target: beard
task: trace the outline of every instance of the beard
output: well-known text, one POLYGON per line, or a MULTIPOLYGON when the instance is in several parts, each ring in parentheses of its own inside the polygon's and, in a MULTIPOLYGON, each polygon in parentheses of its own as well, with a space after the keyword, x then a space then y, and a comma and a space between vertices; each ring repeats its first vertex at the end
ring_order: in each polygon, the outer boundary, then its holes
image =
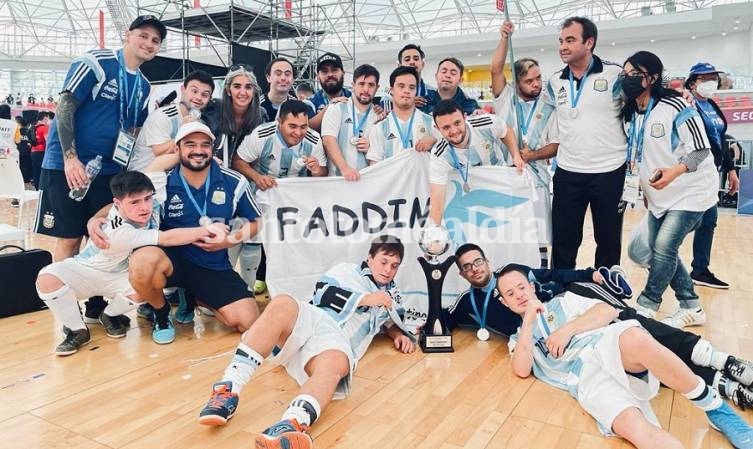
POLYGON ((342 90, 344 83, 344 77, 338 80, 333 84, 328 80, 322 83, 322 90, 329 95, 332 96, 339 94, 342 90))
POLYGON ((182 166, 189 170, 197 172, 203 171, 205 169, 210 165, 212 160, 211 156, 206 157, 202 162, 196 162, 190 159, 193 156, 199 156, 197 155, 206 156, 203 154, 191 153, 186 156, 180 155, 180 162, 182 166))

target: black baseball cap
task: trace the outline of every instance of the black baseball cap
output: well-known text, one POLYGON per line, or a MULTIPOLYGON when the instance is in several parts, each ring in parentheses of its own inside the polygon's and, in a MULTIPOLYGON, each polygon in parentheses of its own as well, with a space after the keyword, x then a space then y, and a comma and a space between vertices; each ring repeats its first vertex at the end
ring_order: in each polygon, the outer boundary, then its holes
POLYGON ((152 25, 158 30, 161 40, 165 39, 167 31, 165 26, 156 16, 152 15, 143 15, 136 18, 130 25, 129 30, 133 30, 142 27, 146 25, 152 25))
POLYGON ((320 56, 317 60, 317 72, 321 71, 322 67, 329 64, 334 66, 339 69, 344 70, 343 64, 341 58, 337 55, 333 53, 327 52, 320 56))

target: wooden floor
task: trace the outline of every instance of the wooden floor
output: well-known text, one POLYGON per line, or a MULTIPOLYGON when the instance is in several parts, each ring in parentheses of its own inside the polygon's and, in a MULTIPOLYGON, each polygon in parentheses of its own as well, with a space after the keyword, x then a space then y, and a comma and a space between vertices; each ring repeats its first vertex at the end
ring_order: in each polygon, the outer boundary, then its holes
MULTIPOLYGON (((62 338, 48 310, 0 320, 0 448, 130 448, 243 448, 251 446, 251 435, 277 420, 296 391, 296 384, 279 368, 265 364, 242 394, 238 414, 224 428, 209 428, 196 423, 197 414, 207 399, 211 384, 220 377, 240 337, 208 318, 204 333, 197 335, 193 326, 179 325, 177 341, 164 347, 151 342, 149 325, 134 317, 128 337, 116 341, 105 336, 100 326, 91 326, 93 341, 75 356, 60 358, 51 353, 62 338)), ((511 372, 505 339, 494 337, 488 342, 477 341, 474 334, 463 330, 455 335, 455 354, 398 354, 386 339, 378 337, 359 365, 349 399, 333 403, 311 430, 316 448, 425 448, 429 449, 486 448, 628 448, 633 446, 617 438, 603 439, 594 423, 568 394, 531 379, 517 379, 511 372)), ((734 286, 728 292, 699 288, 710 323, 695 330, 723 349, 753 360, 753 277, 750 270, 753 257, 753 218, 721 215, 717 230, 711 269, 734 286)), ((689 448, 731 448, 719 433, 709 428, 705 416, 680 395, 664 389, 652 403, 663 425, 689 448)), ((592 264, 593 246, 590 224, 579 260, 581 267, 592 264)), ((628 262, 624 262, 636 290, 642 289, 646 274, 628 262)), ((628 211, 625 236, 640 218, 637 211, 628 211)), ((663 310, 671 313, 677 306, 671 292, 666 293, 663 310)), ((0 203, 0 222, 7 222, 12 212, 6 203, 0 203)), ((50 239, 34 238, 35 245, 50 248, 50 239)), ((688 243, 682 249, 683 260, 690 261, 688 243)), ((753 411, 747 411, 744 418, 753 423, 753 411)))

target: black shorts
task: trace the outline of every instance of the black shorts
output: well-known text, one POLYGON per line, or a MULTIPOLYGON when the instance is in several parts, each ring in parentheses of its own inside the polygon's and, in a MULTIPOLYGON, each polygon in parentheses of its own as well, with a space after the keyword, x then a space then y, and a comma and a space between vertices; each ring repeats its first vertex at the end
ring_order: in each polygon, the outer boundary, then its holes
POLYGON ((240 299, 253 298, 253 295, 246 284, 237 272, 231 269, 220 271, 203 268, 186 258, 180 250, 174 247, 162 248, 173 265, 173 273, 167 280, 167 287, 182 287, 189 293, 194 295, 198 301, 214 309, 219 309, 240 299))
POLYGON ((87 234, 86 225, 89 219, 105 206, 113 202, 113 198, 110 188, 110 181, 114 175, 99 175, 95 177, 87 194, 81 202, 76 201, 69 198, 69 189, 64 171, 59 170, 41 169, 38 189, 42 191, 37 213, 35 232, 46 235, 61 238, 78 238, 87 234))

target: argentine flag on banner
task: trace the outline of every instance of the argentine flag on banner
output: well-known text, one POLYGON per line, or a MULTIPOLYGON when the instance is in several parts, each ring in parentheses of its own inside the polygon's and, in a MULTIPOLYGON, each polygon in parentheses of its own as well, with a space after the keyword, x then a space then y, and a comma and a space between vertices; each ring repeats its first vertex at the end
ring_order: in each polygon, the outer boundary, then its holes
MULTIPOLYGON (((418 238, 429 213, 428 153, 405 152, 362 171, 360 182, 349 182, 340 177, 278 179, 276 187, 256 194, 263 217, 260 234, 267 256, 267 282, 271 296, 286 293, 302 301, 308 301, 312 296, 316 282, 327 269, 342 261, 357 263, 365 260, 372 238, 385 233, 397 236, 405 246, 405 255, 397 277, 406 310, 406 324, 413 328, 423 323, 428 309, 425 277, 417 258, 423 256, 418 244, 418 238)), ((531 199, 533 189, 530 174, 519 175, 513 167, 478 167, 470 169, 470 192, 464 194, 460 177, 451 177, 447 189, 444 225, 448 228, 452 241, 450 248, 440 259, 448 258, 461 243, 470 242, 479 244, 485 251, 494 269, 512 261, 538 267, 538 240, 531 199)), ((446 307, 467 287, 454 266, 448 271, 443 290, 443 302, 446 307)))

